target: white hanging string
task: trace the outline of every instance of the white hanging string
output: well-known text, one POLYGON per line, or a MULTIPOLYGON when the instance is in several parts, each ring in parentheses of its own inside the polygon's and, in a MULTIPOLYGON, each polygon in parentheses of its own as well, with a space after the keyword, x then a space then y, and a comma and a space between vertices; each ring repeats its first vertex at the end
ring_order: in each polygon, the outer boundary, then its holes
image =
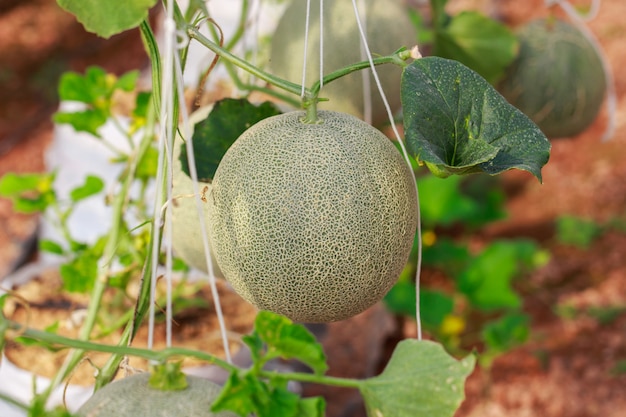
MULTIPOLYGON (((160 128, 158 149, 159 157, 157 169, 157 184, 162 184, 166 180, 166 202, 164 207, 159 207, 159 203, 163 198, 163 187, 158 186, 156 191, 154 213, 154 230, 158 231, 163 221, 165 210, 171 203, 172 199, 171 193, 173 160, 174 104, 174 91, 178 93, 184 133, 186 138, 192 138, 188 117, 188 113, 184 100, 184 92, 182 68, 176 49, 185 46, 188 40, 184 35, 182 40, 177 45, 176 40, 177 33, 173 13, 173 2, 169 1, 167 5, 167 15, 164 22, 164 39, 163 68, 161 90, 160 128), (176 81, 175 87, 172 80, 176 81)), ((226 360, 232 362, 221 306, 217 289, 203 215, 199 195, 197 180, 197 175, 191 140, 187 140, 187 147, 189 164, 197 205, 204 248, 208 266, 210 284, 220 327, 220 331, 224 345, 226 360)), ((148 338, 148 348, 152 348, 154 344, 154 331, 157 273, 159 254, 158 238, 153 239, 150 302, 148 338)), ((172 340, 172 246, 168 243, 166 257, 166 345, 171 348, 172 340)), ((171 216, 165 216, 165 236, 171 236, 172 226, 171 216)))
POLYGON ((575 15, 577 19, 584 22, 588 22, 596 18, 600 10, 601 0, 592 0, 590 7, 587 13, 583 14, 572 6, 568 1, 558 0, 545 0, 545 4, 549 7, 553 5, 557 4, 571 17, 575 15))
MULTIPOLYGON (((263 4, 261 0, 253 1, 253 6, 250 12, 253 23, 254 31, 254 37, 252 47, 252 61, 254 65, 259 66, 259 48, 260 30, 261 16, 263 4)), ((254 75, 250 75, 250 84, 256 84, 256 78, 254 75)))
POLYGON ((319 21, 320 32, 319 35, 319 69, 320 91, 324 87, 324 83, 323 79, 324 75, 324 0, 320 0, 319 21))
MULTIPOLYGON (((163 69, 161 84, 161 105, 159 118, 160 122, 158 150, 159 155, 156 180, 157 186, 154 209, 154 220, 153 229, 157 234, 163 221, 163 211, 159 204, 163 199, 163 183, 167 175, 167 190, 172 178, 165 173, 166 159, 168 149, 167 142, 172 140, 169 127, 173 124, 172 108, 173 104, 173 96, 172 87, 174 44, 176 27, 173 17, 173 1, 166 2, 166 15, 163 26, 164 36, 163 69)), ((151 256, 152 256, 151 284, 148 329, 148 348, 153 348, 154 342, 155 309, 156 299, 156 287, 158 274, 157 270, 159 257, 159 241, 156 237, 152 239, 153 243, 151 256)))
POLYGON ((301 89, 301 98, 304 98, 305 94, 306 86, 305 88, 306 82, 307 56, 309 32, 310 18, 311 0, 307 0, 307 4, 305 22, 304 46, 303 61, 302 73, 301 84, 302 88, 301 89))
MULTIPOLYGON (((360 20, 360 15, 356 0, 352 0, 353 7, 363 46, 370 64, 371 73, 374 79, 389 118, 394 135, 400 146, 406 163, 412 171, 410 159, 402 138, 397 129, 389 103, 387 99, 374 64, 372 55, 368 45, 367 38, 360 20)), ((415 177, 412 175, 417 197, 417 212, 418 220, 417 224, 418 244, 418 253, 417 268, 415 280, 416 288, 416 314, 417 336, 418 341, 422 339, 422 332, 420 308, 420 277, 422 253, 421 223, 420 219, 419 198, 419 192, 415 177)))
MULTIPOLYGON (((193 134, 192 127, 189 122, 189 116, 186 106, 181 105, 182 128, 185 139, 188 164, 193 186, 193 192, 200 226, 200 230, 207 267, 209 282, 218 320, 225 357, 228 363, 232 363, 232 357, 228 340, 228 333, 225 323, 215 276, 215 271, 212 260, 208 238, 207 226, 205 220, 198 183, 198 178, 192 139, 193 134)), ((176 55, 176 71, 177 89, 179 97, 183 97, 184 89, 182 81, 182 71, 178 57, 176 55)))
POLYGON ((597 16, 601 4, 601 0, 593 0, 590 9, 586 15, 582 15, 566 0, 545 0, 546 6, 557 5, 562 8, 567 15, 578 28, 585 37, 593 46, 599 55, 607 83, 606 89, 608 121, 607 126, 600 140, 605 141, 613 137, 616 127, 617 103, 617 96, 615 86, 615 79, 607 58, 601 45, 591 30, 587 27, 586 22, 590 21, 597 16))
MULTIPOLYGON (((363 120, 369 124, 372 124, 373 119, 372 112, 372 100, 371 77, 369 69, 364 69, 361 73, 363 101, 363 120)), ((359 5, 361 13, 360 19, 364 33, 367 33, 367 6, 365 0, 359 0, 359 5)), ((364 43, 360 39, 360 60, 367 60, 367 55, 364 43)))

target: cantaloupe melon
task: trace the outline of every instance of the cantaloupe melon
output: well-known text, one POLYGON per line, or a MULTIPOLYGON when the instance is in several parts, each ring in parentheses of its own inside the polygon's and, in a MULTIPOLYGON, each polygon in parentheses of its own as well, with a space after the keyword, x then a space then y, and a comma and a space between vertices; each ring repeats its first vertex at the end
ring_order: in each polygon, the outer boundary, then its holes
MULTIPOLYGON (((328 73, 348 65, 361 61, 360 36, 351 0, 324 0, 324 73, 328 73)), ((365 0, 367 17, 364 21, 370 50, 375 55, 389 55, 401 47, 412 47, 416 42, 416 30, 401 2, 397 0, 365 0)), ((302 80, 302 69, 304 53, 305 20, 307 0, 293 0, 280 20, 272 39, 271 47, 270 66, 271 72, 285 79, 300 84, 302 80)), ((357 72, 330 83, 322 89, 320 96, 331 100, 319 104, 320 109, 344 112, 363 118, 364 101, 362 72, 357 72)), ((306 81, 308 87, 319 78, 320 17, 319 2, 311 2, 306 81)), ((401 68, 391 64, 376 67, 393 112, 400 109, 400 92, 401 68)), ((372 97, 372 120, 375 125, 387 122, 388 117, 373 78, 370 76, 372 97)))
POLYGON ((327 111, 319 111, 320 124, 303 123, 304 112, 297 111, 267 118, 249 128, 228 150, 217 169, 208 198, 210 235, 215 254, 225 278, 242 297, 261 309, 273 311, 300 322, 326 322, 345 319, 363 311, 381 299, 394 284, 408 259, 417 225, 417 198, 411 171, 391 141, 375 128, 351 115, 327 111))
POLYGON ((148 385, 150 374, 144 373, 127 377, 109 384, 98 390, 75 414, 80 417, 225 417, 237 417, 236 413, 222 411, 217 413, 210 412, 211 405, 221 390, 220 386, 206 379, 192 376, 187 376, 188 387, 183 390, 165 391, 152 388, 148 385))
POLYGON ((531 118, 541 129, 545 135, 551 138, 570 137, 583 131, 595 120, 602 105, 607 83, 600 56, 592 44, 578 28, 564 21, 553 19, 543 19, 530 22, 519 30, 520 48, 519 56, 508 70, 503 80, 498 87, 500 92, 514 105, 531 118))

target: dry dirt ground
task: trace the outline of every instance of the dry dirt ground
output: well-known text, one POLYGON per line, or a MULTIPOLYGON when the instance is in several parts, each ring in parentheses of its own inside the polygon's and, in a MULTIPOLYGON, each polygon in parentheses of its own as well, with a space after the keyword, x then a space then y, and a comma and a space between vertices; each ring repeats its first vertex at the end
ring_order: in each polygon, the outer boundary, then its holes
MULTIPOLYGON (((581 309, 626 306, 626 233, 610 229, 585 250, 559 244, 554 238, 554 218, 566 214, 581 216, 600 222, 626 218, 626 166, 622 162, 626 156, 626 79, 620 75, 626 65, 626 3, 622 0, 604 0, 598 15, 589 25, 604 49, 615 78, 617 97, 616 130, 611 140, 603 143, 599 139, 607 124, 606 110, 589 130, 573 138, 554 141, 551 158, 543 172, 544 182, 539 184, 524 173, 510 172, 502 176, 503 183, 516 191, 507 201, 508 219, 492 225, 482 232, 485 237, 532 237, 551 251, 552 257, 548 265, 527 278, 524 309, 532 316, 532 335, 529 343, 498 358, 489 371, 477 369, 467 381, 466 399, 456 417, 619 417, 626 416, 626 371, 616 372, 616 365, 626 360, 626 314, 620 314, 604 323, 586 314, 565 318, 556 313, 556 307, 566 305, 581 309)), ((0 89, 0 174, 43 170, 42 153, 51 136, 50 115, 56 105, 52 87, 60 72, 67 69, 81 70, 93 62, 117 73, 146 64, 136 35, 104 41, 88 35, 50 0, 31 0, 0 4, 0 75, 3 85, 0 89)), ((363 376, 363 367, 354 371, 348 365, 363 359, 367 373, 374 372, 382 350, 377 348, 393 330, 393 322, 383 313, 375 309, 364 316, 323 329, 323 336, 334 375, 363 376)), ((12 213, 9 202, 0 199, 0 278, 20 262, 36 228, 36 218, 12 213)), ((548 13, 541 0, 478 2, 482 8, 487 2, 505 20, 514 25, 548 13)), ((340 417, 363 415, 357 399, 351 394, 336 390, 325 393, 332 405, 328 415, 340 417)))

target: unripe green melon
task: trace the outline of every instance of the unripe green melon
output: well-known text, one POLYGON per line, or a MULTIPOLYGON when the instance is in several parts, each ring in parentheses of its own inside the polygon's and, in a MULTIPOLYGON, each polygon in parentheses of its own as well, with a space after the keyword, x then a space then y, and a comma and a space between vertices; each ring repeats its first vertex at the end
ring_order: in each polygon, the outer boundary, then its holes
MULTIPOLYGON (((172 224, 171 241, 175 254, 191 266, 207 273, 207 267, 196 202, 193 194, 194 190, 192 179, 182 170, 182 165, 179 158, 181 147, 185 145, 181 137, 177 137, 174 146, 173 154, 172 195, 175 199, 167 213, 172 216, 172 224)), ((196 111, 190 117, 189 122, 192 126, 206 119, 213 106, 207 106, 196 111)), ((199 181, 197 186, 200 192, 207 196, 211 187, 211 183, 199 181)), ((212 255, 213 261, 212 265, 214 274, 221 277, 221 272, 212 255)), ((201 201, 202 210, 205 220, 208 211, 207 202, 201 201)), ((208 231, 208 224, 204 223, 208 231)))
POLYGON ((293 112, 267 118, 249 128, 227 151, 215 174, 209 199, 210 235, 215 253, 225 278, 242 297, 260 309, 273 311, 300 322, 327 322, 345 319, 363 311, 381 299, 395 283, 409 256, 417 223, 417 198, 411 171, 398 151, 387 137, 373 127, 353 116, 336 112, 319 111, 320 124, 303 123, 304 112, 293 112))
POLYGON ((210 412, 210 407, 221 390, 220 386, 206 379, 192 376, 187 376, 188 387, 183 390, 165 391, 152 388, 148 385, 150 374, 144 373, 124 378, 109 384, 99 390, 76 412, 79 417, 217 417, 237 417, 235 413, 222 411, 217 413, 210 412))
MULTIPOLYGON (((324 0, 324 73, 326 74, 350 64, 362 61, 360 36, 351 0, 324 0)), ((412 47, 416 42, 416 30, 401 2, 396 0, 366 0, 366 18, 364 22, 369 47, 374 57, 378 55, 389 55, 401 47, 412 47)), ((293 0, 280 20, 272 39, 270 63, 271 72, 290 81, 301 84, 304 48, 305 23, 307 0, 293 0)), ((359 71, 332 82, 322 89, 320 96, 331 100, 319 104, 320 109, 344 112, 363 118, 364 101, 363 86, 363 72, 359 71)), ((319 79, 320 17, 319 2, 312 2, 308 40, 306 81, 307 87, 319 79)), ((400 93, 401 69, 395 65, 385 64, 376 68, 390 105, 393 112, 400 109, 400 93)), ((369 75, 372 100, 372 120, 375 125, 389 121, 387 114, 373 77, 369 75)))
POLYGON ((508 71, 499 87, 500 92, 514 105, 531 118, 541 129, 545 135, 551 138, 567 137, 575 135, 586 129, 595 119, 603 103, 607 82, 600 55, 593 45, 578 28, 566 22, 554 19, 544 19, 534 21, 526 25, 519 31, 520 47, 519 55, 508 71))

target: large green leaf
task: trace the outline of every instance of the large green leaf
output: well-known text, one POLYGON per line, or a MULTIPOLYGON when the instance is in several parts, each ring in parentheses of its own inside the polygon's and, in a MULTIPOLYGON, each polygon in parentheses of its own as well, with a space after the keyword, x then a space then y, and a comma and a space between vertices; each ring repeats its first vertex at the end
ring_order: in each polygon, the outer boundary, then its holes
POLYGON ((459 62, 438 57, 428 57, 416 60, 405 68, 402 77, 402 97, 405 133, 409 152, 419 161, 426 164, 435 175, 445 177, 454 174, 463 174, 482 172, 493 175, 515 168, 528 171, 541 181, 541 168, 549 159, 550 143, 537 126, 525 115, 506 101, 486 80, 459 62))
MULTIPOLYGON (((267 102, 262 103, 257 106, 244 99, 227 98, 216 102, 207 118, 196 125, 192 139, 198 178, 204 181, 211 180, 224 154, 240 135, 252 125, 266 118, 281 113, 274 104, 267 102)), ((182 171, 189 175, 187 148, 183 146, 179 157, 182 165, 182 171)))
POLYGON ((135 28, 147 17, 149 9, 156 4, 157 0, 57 0, 58 4, 64 9, 76 16, 77 20, 82 23, 87 31, 93 32, 102 37, 106 38, 129 29, 135 28))
POLYGON ((408 339, 399 343, 384 371, 378 376, 363 381, 360 390, 365 400, 369 417, 452 417, 464 398, 464 386, 465 380, 473 370, 475 358, 471 355, 459 361, 447 354, 442 346, 433 342, 408 339))
POLYGON ((510 65, 517 55, 519 48, 519 42, 513 32, 504 25, 477 12, 471 11, 465 11, 451 18, 443 27, 436 30, 434 40, 433 55, 456 60, 468 66, 479 74, 492 84, 498 81, 502 76, 506 68, 510 65))

